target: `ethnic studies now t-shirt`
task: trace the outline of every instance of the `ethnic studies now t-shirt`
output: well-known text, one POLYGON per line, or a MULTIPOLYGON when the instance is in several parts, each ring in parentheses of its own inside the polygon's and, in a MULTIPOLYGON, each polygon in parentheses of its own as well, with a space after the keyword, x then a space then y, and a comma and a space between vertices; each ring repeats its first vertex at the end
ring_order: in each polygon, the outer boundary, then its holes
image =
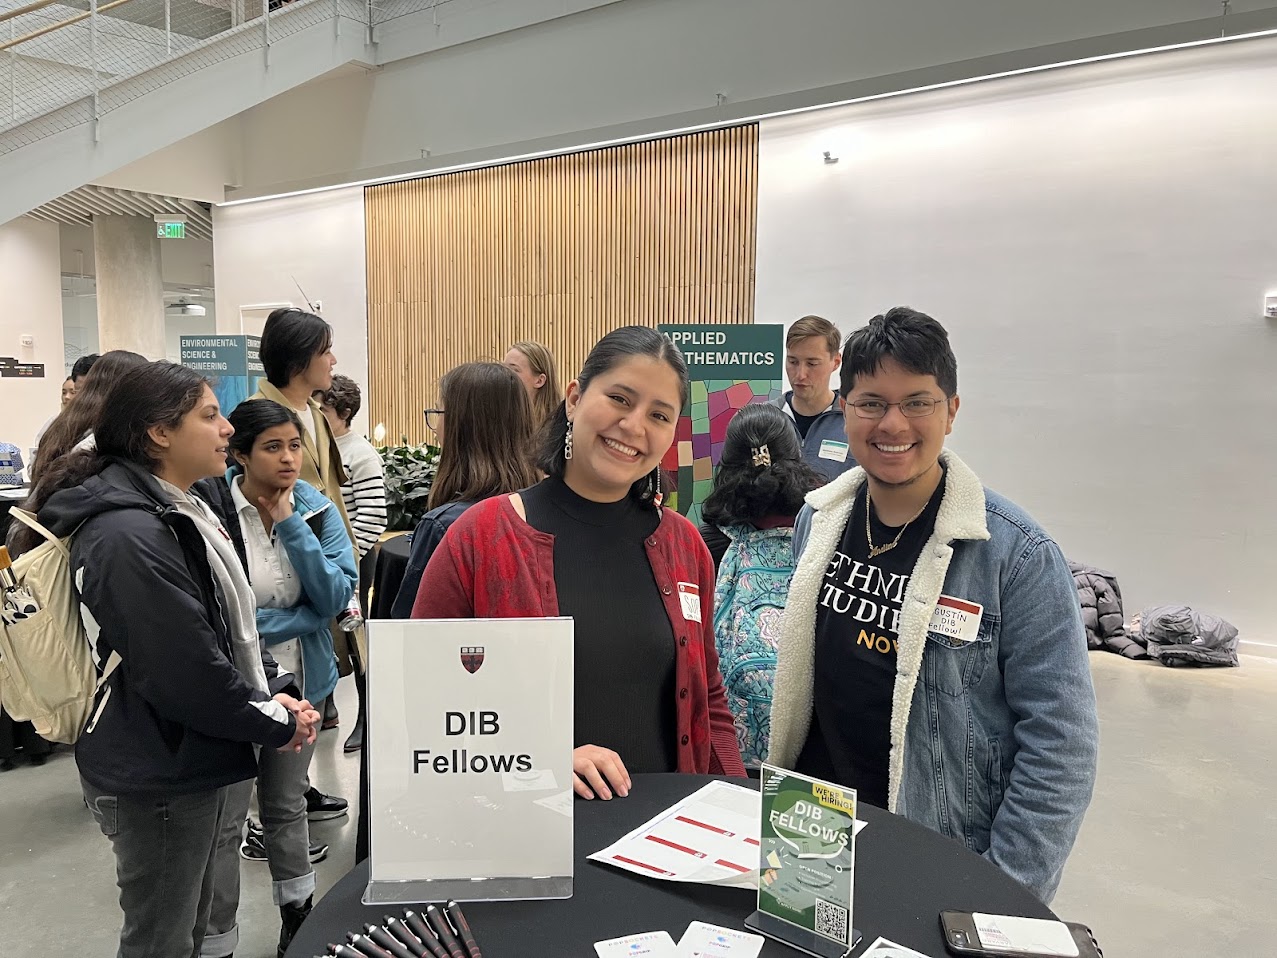
MULTIPOLYGON (((885 809, 888 798, 888 769, 892 699, 896 673, 899 616, 908 582, 924 546, 932 532, 945 487, 944 476, 922 513, 908 525, 896 547, 871 559, 865 525, 867 484, 861 487, 841 541, 831 559, 818 593, 815 632, 815 667, 812 725, 794 770, 857 790, 859 799, 885 809)), ((873 541, 879 547, 893 541, 901 528, 884 526, 874 513, 871 517, 873 541)))

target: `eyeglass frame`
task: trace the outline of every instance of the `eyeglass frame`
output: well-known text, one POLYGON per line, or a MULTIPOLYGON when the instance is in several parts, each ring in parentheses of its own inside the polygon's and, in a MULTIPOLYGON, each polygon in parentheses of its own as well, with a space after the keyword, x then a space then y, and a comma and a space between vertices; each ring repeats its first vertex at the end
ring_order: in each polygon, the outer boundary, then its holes
POLYGON ((853 402, 845 402, 845 407, 855 409, 855 416, 860 419, 870 421, 880 421, 886 417, 892 406, 899 407, 902 414, 905 418, 914 419, 927 418, 933 415, 938 405, 948 403, 952 397, 947 396, 941 399, 930 397, 915 396, 899 402, 888 402, 878 399, 864 399, 853 402), (880 416, 865 415, 860 412, 863 403, 877 403, 883 405, 883 410, 880 416), (911 415, 904 410, 907 403, 927 403, 931 405, 928 411, 911 415))
POLYGON ((432 416, 441 416, 445 414, 445 410, 441 409, 426 409, 422 411, 428 427, 434 432, 438 432, 438 427, 436 422, 432 421, 432 416))

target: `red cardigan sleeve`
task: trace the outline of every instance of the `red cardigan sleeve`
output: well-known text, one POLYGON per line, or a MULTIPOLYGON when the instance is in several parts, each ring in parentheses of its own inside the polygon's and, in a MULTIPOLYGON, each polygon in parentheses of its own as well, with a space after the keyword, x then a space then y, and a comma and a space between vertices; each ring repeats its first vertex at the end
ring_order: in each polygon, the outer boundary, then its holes
POLYGON ((733 718, 726 699, 713 632, 714 613, 713 604, 716 581, 712 557, 701 540, 698 558, 698 578, 702 609, 702 626, 710 727, 710 773, 743 778, 747 775, 740 752, 733 718))

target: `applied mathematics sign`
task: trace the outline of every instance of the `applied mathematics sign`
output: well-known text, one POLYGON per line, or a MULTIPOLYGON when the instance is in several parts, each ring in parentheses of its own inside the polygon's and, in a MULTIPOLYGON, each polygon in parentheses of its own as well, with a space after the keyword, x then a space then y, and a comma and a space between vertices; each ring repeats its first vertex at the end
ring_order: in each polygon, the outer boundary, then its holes
POLYGON ((368 726, 370 833, 370 882, 364 899, 367 904, 476 899, 570 897, 573 869, 573 622, 568 618, 483 620, 373 620, 368 623, 368 726))
POLYGON ((761 774, 760 872, 758 910, 764 914, 832 941, 850 945, 854 867, 856 792, 764 764, 761 774))
POLYGON ((777 400, 782 396, 783 348, 784 327, 778 324, 662 324, 657 328, 681 349, 688 367, 690 382, 689 401, 683 410, 676 431, 676 439, 661 465, 678 478, 678 491, 666 503, 699 524, 701 505, 712 490, 714 470, 720 462, 727 426, 737 410, 746 405, 777 400))

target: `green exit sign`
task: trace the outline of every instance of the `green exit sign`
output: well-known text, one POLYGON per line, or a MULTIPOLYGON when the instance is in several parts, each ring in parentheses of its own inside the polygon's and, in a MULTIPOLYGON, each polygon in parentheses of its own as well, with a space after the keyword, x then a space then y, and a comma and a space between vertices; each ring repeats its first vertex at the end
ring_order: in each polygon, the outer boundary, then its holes
POLYGON ((157 223, 157 234, 159 238, 174 239, 184 239, 186 236, 186 224, 182 222, 157 223))

